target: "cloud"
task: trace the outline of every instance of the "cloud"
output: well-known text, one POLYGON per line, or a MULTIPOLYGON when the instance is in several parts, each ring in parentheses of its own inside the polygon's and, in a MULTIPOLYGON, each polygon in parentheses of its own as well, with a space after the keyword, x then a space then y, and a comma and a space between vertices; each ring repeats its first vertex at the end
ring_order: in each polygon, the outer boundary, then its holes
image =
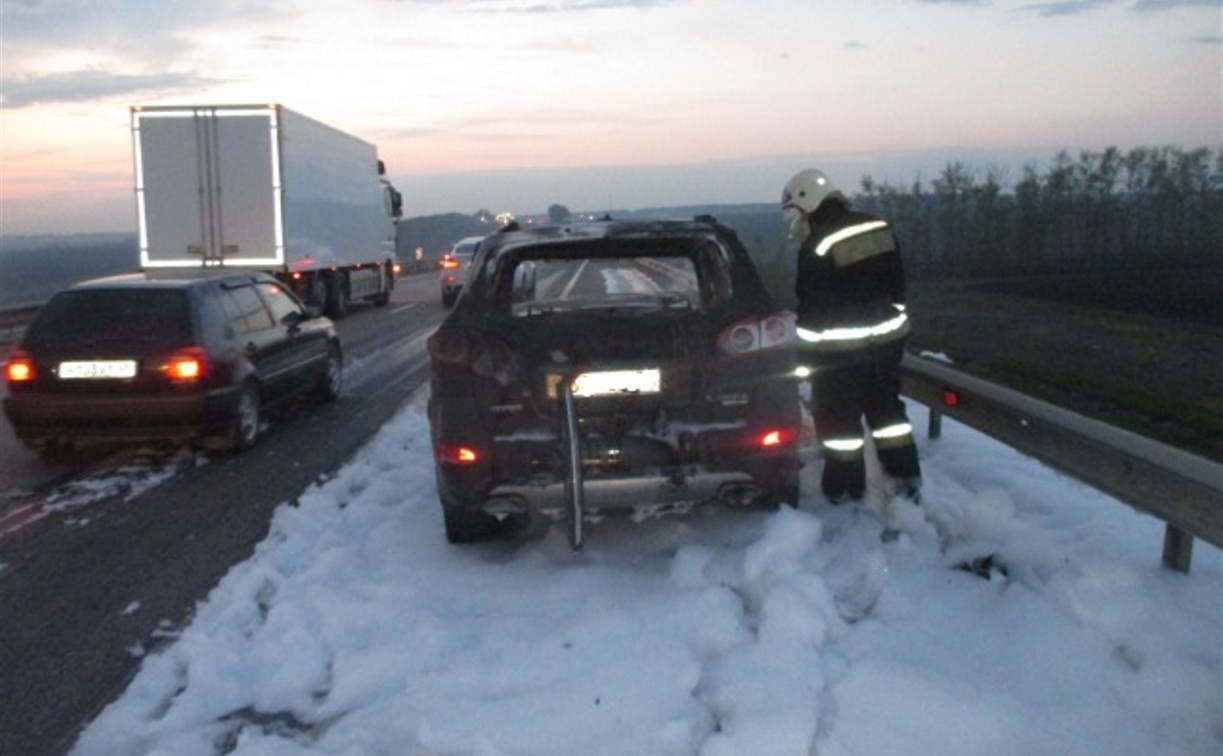
POLYGON ((93 70, 79 71, 0 80, 0 108, 15 109, 49 103, 80 102, 144 92, 158 92, 205 84, 207 80, 188 74, 173 73, 146 75, 116 74, 93 70))
POLYGON ((281 19, 295 11, 278 10, 259 0, 234 0, 224 3, 190 0, 0 0, 6 72, 43 58, 71 56, 99 60, 118 59, 143 62, 154 70, 165 70, 171 62, 192 52, 191 36, 218 25, 244 25, 250 28, 266 26, 269 19, 281 19))
POLYGON ((404 2, 422 5, 446 6, 464 12, 503 13, 553 13, 576 12, 622 8, 641 8, 658 7, 676 2, 678 0, 553 0, 549 2, 533 0, 390 0, 394 2, 404 2))
POLYGON ((1132 10, 1139 12, 1157 12, 1186 7, 1204 7, 1223 8, 1223 0, 1139 0, 1132 6, 1132 10))
POLYGON ((536 3, 522 9, 534 13, 571 12, 608 9, 625 7, 640 8, 662 6, 671 0, 559 0, 558 2, 542 3, 536 3))
MULTIPOLYGON (((1099 7, 1115 4, 1115 0, 1058 0, 1051 2, 1034 3, 1023 6, 1022 9, 1045 17, 1075 15, 1093 10, 1099 7)), ((1218 8, 1223 7, 1223 0, 1138 0, 1130 6, 1130 10, 1139 13, 1156 13, 1180 8, 1199 7, 1209 7, 1218 8)), ((924 2, 955 2, 958 0, 920 0, 924 2)))
POLYGON ((1064 16, 1075 15, 1093 10, 1099 7, 1112 4, 1113 0, 1064 0, 1059 2, 1037 3, 1023 6, 1022 10, 1032 12, 1044 17, 1064 16))
POLYGON ((66 46, 83 41, 109 41, 112 35, 122 33, 129 39, 137 39, 150 33, 163 34, 168 30, 182 29, 207 23, 231 14, 229 10, 211 9, 212 4, 186 0, 159 0, 155 3, 133 2, 129 0, 112 0, 106 3, 95 0, 4 0, 0 4, 4 17, 4 33, 6 42, 14 39, 66 46))
POLYGON ((1191 42, 1208 45, 1216 45, 1223 46, 1223 35, 1203 35, 1191 39, 1191 42))

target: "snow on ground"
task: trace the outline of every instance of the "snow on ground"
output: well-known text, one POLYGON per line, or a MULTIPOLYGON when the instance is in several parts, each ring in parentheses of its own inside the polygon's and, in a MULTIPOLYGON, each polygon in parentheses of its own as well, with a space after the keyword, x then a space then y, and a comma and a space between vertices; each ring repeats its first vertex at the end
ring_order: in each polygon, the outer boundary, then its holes
MULTIPOLYGON (((458 547, 446 543, 434 486, 426 420, 419 395, 334 477, 276 511, 269 536, 249 561, 232 568, 173 642, 149 654, 129 688, 90 725, 74 754, 263 754, 680 755, 849 755, 1210 754, 1223 753, 1223 557, 1199 541, 1189 576, 1166 571, 1158 563, 1163 526, 956 423, 946 422, 942 439, 921 443, 926 483, 923 509, 875 493, 862 509, 828 507, 813 495, 780 512, 710 509, 640 524, 610 518, 587 529, 584 550, 571 553, 558 527, 545 540, 458 547)), ((804 467, 804 490, 815 490, 819 461, 804 467)), ((926 410, 912 406, 914 420, 924 424, 926 410)))

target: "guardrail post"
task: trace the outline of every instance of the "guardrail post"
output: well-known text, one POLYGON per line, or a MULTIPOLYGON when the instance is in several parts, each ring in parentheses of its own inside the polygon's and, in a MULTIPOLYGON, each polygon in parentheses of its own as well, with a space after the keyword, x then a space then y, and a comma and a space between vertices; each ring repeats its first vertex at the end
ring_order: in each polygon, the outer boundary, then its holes
POLYGON ((934 407, 929 407, 928 438, 935 439, 941 437, 942 419, 943 413, 938 409, 934 407))
POLYGON ((1189 573, 1193 546, 1193 536, 1183 530, 1172 525, 1166 525, 1163 554, 1163 563, 1165 567, 1183 573, 1189 573))

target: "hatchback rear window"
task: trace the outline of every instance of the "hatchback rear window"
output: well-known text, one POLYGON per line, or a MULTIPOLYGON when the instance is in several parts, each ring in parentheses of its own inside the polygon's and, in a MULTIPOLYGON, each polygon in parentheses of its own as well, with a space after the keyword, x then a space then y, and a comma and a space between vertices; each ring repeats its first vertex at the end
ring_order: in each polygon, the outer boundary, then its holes
POLYGON ((154 289, 145 290, 126 289, 122 290, 68 291, 57 294, 42 308, 26 335, 27 344, 82 344, 119 339, 182 342, 193 338, 187 292, 180 290, 154 289))

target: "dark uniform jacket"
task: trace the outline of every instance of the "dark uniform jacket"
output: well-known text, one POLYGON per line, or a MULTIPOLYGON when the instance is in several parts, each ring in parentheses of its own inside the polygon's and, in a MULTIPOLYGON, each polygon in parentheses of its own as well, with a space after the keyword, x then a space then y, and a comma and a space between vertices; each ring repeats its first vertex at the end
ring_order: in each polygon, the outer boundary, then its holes
POLYGON ((904 310, 905 280, 898 245, 889 224, 873 215, 851 210, 836 200, 823 202, 809 218, 811 234, 799 248, 795 291, 798 299, 797 322, 800 348, 817 356, 823 355, 835 362, 854 362, 856 353, 864 358, 875 346, 895 345, 909 333, 910 325, 904 310))

